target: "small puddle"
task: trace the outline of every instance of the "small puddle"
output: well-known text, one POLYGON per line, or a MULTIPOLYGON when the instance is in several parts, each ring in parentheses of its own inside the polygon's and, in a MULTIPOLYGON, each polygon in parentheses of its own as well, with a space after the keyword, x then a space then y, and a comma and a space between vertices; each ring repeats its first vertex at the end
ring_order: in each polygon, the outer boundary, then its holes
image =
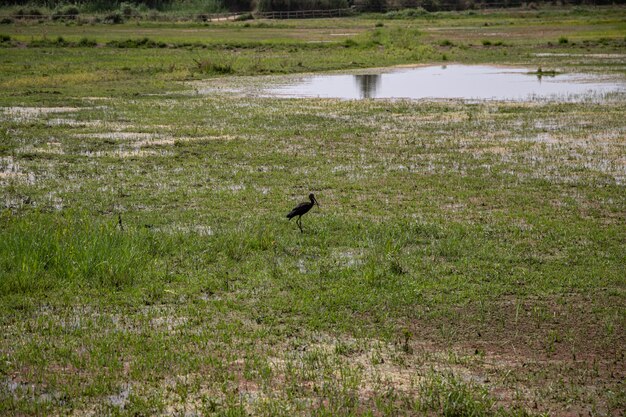
POLYGON ((463 99, 524 101, 542 99, 565 101, 578 100, 587 97, 596 97, 609 93, 626 91, 626 83, 602 78, 589 74, 537 74, 526 68, 510 68, 487 66, 448 65, 397 69, 386 72, 366 74, 348 74, 314 75, 296 78, 274 87, 267 87, 264 92, 271 96, 296 97, 304 98, 309 97, 351 99, 379 98, 384 99, 463 99))

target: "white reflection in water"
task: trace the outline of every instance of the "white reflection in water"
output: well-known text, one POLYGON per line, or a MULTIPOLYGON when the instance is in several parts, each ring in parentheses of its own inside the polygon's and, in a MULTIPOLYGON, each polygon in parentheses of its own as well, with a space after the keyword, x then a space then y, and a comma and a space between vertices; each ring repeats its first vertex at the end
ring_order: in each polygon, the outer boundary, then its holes
POLYGON ((484 66, 448 65, 400 69, 385 73, 353 75, 319 75, 300 78, 289 84, 267 89, 268 94, 292 97, 311 97, 353 99, 372 98, 406 98, 411 99, 434 98, 487 99, 514 100, 528 100, 536 98, 561 99, 571 99, 576 96, 597 95, 611 92, 626 91, 626 82, 604 81, 595 76, 587 74, 567 74, 551 75, 531 74, 526 68, 507 68, 484 66))

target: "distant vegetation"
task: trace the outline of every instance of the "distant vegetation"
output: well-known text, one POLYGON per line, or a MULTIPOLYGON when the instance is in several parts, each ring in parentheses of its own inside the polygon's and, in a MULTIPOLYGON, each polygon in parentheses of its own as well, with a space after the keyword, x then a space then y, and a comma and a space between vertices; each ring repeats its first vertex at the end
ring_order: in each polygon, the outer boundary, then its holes
MULTIPOLYGON (((65 0, 4 0, 1 5, 18 8, 15 15, 35 17, 42 16, 45 10, 56 15, 76 15, 80 12, 87 13, 95 13, 119 11, 124 15, 128 16, 151 12, 203 13, 253 11, 285 11, 338 9, 352 7, 359 11, 380 12, 413 9, 428 12, 451 10, 469 10, 485 8, 523 7, 533 9, 543 5, 553 5, 552 1, 494 0, 133 0, 129 1, 87 0, 72 2, 65 0)), ((567 5, 605 5, 624 3, 624 0, 568 0, 559 3, 567 5)))
POLYGON ((118 11, 127 16, 147 13, 151 11, 166 12, 208 13, 228 10, 237 11, 250 9, 250 0, 147 0, 143 1, 93 0, 70 2, 63 0, 6 0, 3 5, 16 7, 19 14, 30 15, 44 14, 44 10, 52 12, 62 11, 72 7, 83 13, 100 13, 118 11))
MULTIPOLYGON (((557 2, 538 0, 539 1, 516 0, 351 0, 358 9, 373 11, 383 11, 421 8, 429 12, 438 11, 449 11, 454 10, 458 11, 479 9, 486 8, 513 8, 522 7, 532 9, 547 5, 553 5, 557 2)), ((610 0, 566 0, 558 3, 562 5, 608 5, 616 3, 624 3, 623 0, 612 1, 610 0)))
POLYGON ((258 0, 256 7, 256 10, 263 12, 268 11, 306 10, 318 10, 337 9, 348 8, 348 0, 300 0, 296 1, 284 0, 258 0))

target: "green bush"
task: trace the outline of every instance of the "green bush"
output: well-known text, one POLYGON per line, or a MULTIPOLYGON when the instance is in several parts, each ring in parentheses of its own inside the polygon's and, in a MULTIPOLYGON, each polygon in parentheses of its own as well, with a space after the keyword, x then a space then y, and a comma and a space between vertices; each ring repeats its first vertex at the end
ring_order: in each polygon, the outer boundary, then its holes
POLYGON ((301 0, 297 2, 293 2, 285 0, 259 0, 257 4, 257 11, 261 12, 278 11, 318 10, 337 9, 347 8, 348 4, 347 0, 301 0))
POLYGON ((86 38, 84 37, 85 38, 81 38, 77 45, 77 46, 82 47, 93 47, 97 46, 97 42, 95 40, 86 38))
POLYGON ((124 18, 120 12, 114 12, 109 14, 104 17, 104 21, 105 23, 114 24, 120 24, 124 22, 124 18))
POLYGON ((384 17, 388 19, 410 19, 421 16, 427 15, 428 11, 421 7, 416 7, 418 8, 414 8, 388 12, 384 14, 384 17))
POLYGON ((46 37, 40 39, 32 40, 29 44, 30 47, 61 47, 70 46, 71 44, 61 36, 59 36, 55 39, 50 39, 46 37))
POLYGON ((140 15, 141 14, 139 8, 134 4, 126 2, 122 2, 119 9, 122 14, 125 18, 135 17, 140 15))
POLYGON ((58 36, 53 42, 55 46, 68 46, 69 44, 70 43, 61 36, 58 36))
POLYGON ((61 8, 54 12, 52 16, 52 20, 65 20, 63 19, 71 20, 75 20, 78 16, 80 12, 76 6, 68 6, 61 8))
POLYGON ((19 19, 39 19, 43 17, 44 15, 39 9, 35 8, 30 8, 32 9, 18 9, 13 15, 14 18, 19 19))
POLYGON ((136 39, 116 40, 108 42, 106 45, 110 47, 125 48, 148 48, 165 47, 168 45, 162 42, 157 42, 146 37, 140 39, 136 39))

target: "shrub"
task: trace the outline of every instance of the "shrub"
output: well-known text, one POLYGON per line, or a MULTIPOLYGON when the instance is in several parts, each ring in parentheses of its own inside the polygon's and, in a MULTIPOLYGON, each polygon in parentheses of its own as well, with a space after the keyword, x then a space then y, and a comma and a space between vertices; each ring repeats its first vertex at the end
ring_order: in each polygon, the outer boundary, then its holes
POLYGON ((416 7, 416 8, 400 10, 398 11, 392 11, 385 13, 384 17, 388 19, 410 19, 421 16, 427 15, 428 11, 421 7, 416 7))
MULTIPOLYGON (((349 3, 345 0, 302 0, 298 2, 286 2, 282 0, 257 0, 257 12, 283 11, 314 10, 339 9, 347 8, 349 3)), ((373 1, 380 1, 378 0, 370 0, 373 1)))
POLYGON ((565 37, 560 37, 558 41, 559 44, 566 44, 570 41, 567 40, 569 39, 565 37))
POLYGON ((9 35, 4 34, 0 34, 0 43, 9 42, 11 40, 11 36, 9 35))
POLYGON ((105 23, 114 24, 120 24, 124 22, 124 19, 120 12, 114 12, 109 14, 104 17, 104 21, 105 23))
POLYGON ((61 36, 60 36, 55 39, 50 39, 46 37, 40 39, 32 40, 29 44, 30 47, 63 47, 68 46, 71 44, 61 36))
POLYGON ((158 43, 146 37, 139 39, 114 40, 107 43, 107 46, 113 47, 124 48, 146 48, 163 47, 168 46, 164 43, 160 42, 158 43))
POLYGON ((52 20, 61 20, 66 19, 71 20, 75 20, 79 14, 79 9, 75 6, 66 6, 54 12, 52 16, 52 20))
POLYGON ((129 18, 131 17, 140 15, 140 11, 139 10, 134 4, 126 2, 122 2, 119 9, 122 14, 125 18, 129 18))
POLYGON ((70 43, 61 36, 58 36, 54 42, 53 40, 53 44, 56 46, 68 46, 69 44, 70 43))
POLYGON ((11 24, 13 23, 13 19, 8 17, 7 17, 0 19, 0 24, 11 24))
POLYGON ((97 46, 97 42, 94 40, 90 39, 83 37, 85 38, 81 38, 77 45, 81 47, 93 47, 97 46))
POLYGON ((156 10, 152 9, 145 15, 147 19, 147 20, 154 21, 159 21, 164 19, 164 16, 156 10))
POLYGON ((32 9, 19 9, 15 12, 13 16, 17 19, 38 19, 44 16, 44 15, 40 10, 35 8, 30 8, 32 9))

